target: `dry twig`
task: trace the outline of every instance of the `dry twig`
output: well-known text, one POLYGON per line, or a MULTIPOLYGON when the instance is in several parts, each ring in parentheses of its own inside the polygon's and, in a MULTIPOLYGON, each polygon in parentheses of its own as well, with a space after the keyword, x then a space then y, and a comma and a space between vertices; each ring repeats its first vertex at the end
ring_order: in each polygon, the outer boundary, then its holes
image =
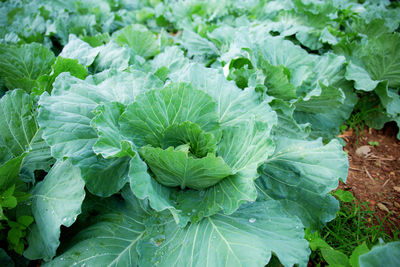
POLYGON ((373 182, 374 184, 375 182, 375 181, 365 166, 363 166, 364 169, 367 175, 373 182))

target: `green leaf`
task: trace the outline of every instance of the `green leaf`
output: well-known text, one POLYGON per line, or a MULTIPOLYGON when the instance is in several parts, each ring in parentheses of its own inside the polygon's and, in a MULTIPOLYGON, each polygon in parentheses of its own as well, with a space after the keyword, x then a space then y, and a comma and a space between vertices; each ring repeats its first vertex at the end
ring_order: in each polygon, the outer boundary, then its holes
POLYGON ((400 116, 400 97, 397 89, 390 89, 388 86, 388 82, 380 82, 375 91, 379 98, 388 115, 391 117, 395 117, 400 116))
POLYGON ((331 190, 336 189, 340 179, 344 181, 346 180, 348 168, 348 162, 346 156, 337 140, 333 140, 326 145, 322 145, 321 139, 313 141, 296 140, 282 137, 276 139, 276 149, 274 154, 260 167, 261 177, 256 181, 261 199, 267 199, 272 198, 280 201, 289 214, 295 214, 300 217, 304 225, 313 229, 318 229, 326 223, 334 218, 339 207, 338 201, 328 194, 331 190))
POLYGON ((257 197, 257 192, 254 181, 258 176, 258 175, 254 167, 252 168, 246 169, 225 178, 220 182, 214 186, 210 187, 203 191, 191 190, 178 194, 174 193, 177 204, 177 209, 182 211, 182 216, 188 216, 192 222, 199 222, 204 217, 210 216, 221 210, 226 214, 231 214, 237 210, 240 206, 242 204, 246 202, 254 202, 257 197))
POLYGON ((135 152, 131 149, 133 145, 129 142, 124 140, 120 134, 119 124, 118 121, 125 108, 125 106, 117 102, 114 102, 108 105, 102 105, 98 106, 94 112, 97 115, 92 119, 91 124, 92 127, 97 129, 98 135, 99 137, 93 147, 93 151, 97 154, 101 154, 105 158, 131 156, 133 156, 135 152))
POLYGON ((55 79, 60 73, 65 72, 69 72, 71 75, 80 79, 84 79, 88 74, 87 71, 84 66, 80 65, 76 59, 71 59, 67 58, 57 57, 56 61, 55 62, 52 66, 52 70, 50 74, 39 77, 38 82, 39 83, 41 88, 45 91, 51 92, 52 86, 53 82, 54 84, 55 79))
POLYGON ((39 101, 40 108, 39 109, 38 122, 43 131, 42 138, 50 145, 52 156, 59 160, 65 157, 71 157, 77 161, 85 158, 93 153, 92 147, 96 140, 97 136, 96 132, 90 125, 90 121, 94 115, 92 112, 101 101, 104 101, 105 97, 98 91, 97 87, 89 84, 79 79, 73 77, 68 73, 63 73, 57 77, 54 84, 54 88, 51 96, 44 92, 39 101), (84 105, 86 108, 79 108, 84 105))
POLYGON ((278 123, 273 131, 273 135, 277 136, 281 136, 296 139, 307 139, 310 133, 310 127, 309 123, 302 124, 298 124, 293 117, 294 109, 295 111, 295 106, 280 99, 273 99, 270 103, 270 105, 277 115, 278 119, 278 123))
POLYGON ((19 179, 18 175, 20 171, 23 160, 26 155, 25 153, 20 156, 14 158, 8 161, 7 161, 2 165, 0 165, 0 178, 1 176, 0 183, 0 192, 8 188, 17 181, 18 177, 19 179))
POLYGON ((347 65, 346 72, 346 79, 355 81, 355 83, 354 87, 359 90, 367 91, 371 91, 375 89, 379 81, 376 81, 372 80, 370 76, 366 70, 362 67, 358 66, 351 62, 347 65))
POLYGON ((294 113, 294 117, 298 123, 304 124, 310 122, 312 131, 311 136, 315 138, 320 137, 329 140, 335 137, 338 133, 339 126, 343 124, 348 118, 353 110, 354 106, 358 99, 350 87, 343 86, 343 89, 332 86, 327 87, 321 84, 320 83, 321 93, 317 96, 312 96, 307 100, 299 100, 295 105, 296 108, 294 113))
POLYGON ((20 216, 17 218, 17 222, 22 225, 23 225, 25 229, 34 222, 34 218, 31 216, 20 216))
MULTIPOLYGON (((130 187, 135 196, 143 200, 148 199, 150 203, 150 206, 158 212, 168 209, 174 217, 177 222, 181 221, 178 217, 178 212, 174 205, 175 205, 174 201, 170 197, 171 191, 172 189, 159 184, 156 180, 152 178, 148 172, 148 168, 145 162, 140 158, 139 154, 137 154, 130 160, 129 177, 130 187)), ((188 219, 185 221, 180 223, 186 224, 188 219)))
POLYGON ((258 44, 258 50, 262 57, 262 59, 267 61, 270 65, 277 66, 282 66, 288 69, 291 73, 290 82, 294 84, 292 85, 299 86, 312 75, 312 68, 315 63, 316 56, 309 54, 299 46, 293 44, 292 42, 285 40, 281 37, 267 37, 262 43, 258 44))
POLYGON ((15 265, 13 261, 9 255, 8 256, 6 252, 5 252, 3 248, 0 248, 0 265, 6 267, 14 267, 15 265))
POLYGON ((320 249, 328 248, 332 248, 331 247, 325 240, 321 238, 319 233, 316 231, 312 233, 311 234, 311 230, 308 228, 306 228, 305 233, 305 237, 309 243, 309 245, 312 251, 316 251, 320 249))
POLYGON ((281 99, 288 100, 296 98, 296 89, 294 85, 290 81, 290 71, 283 66, 274 66, 269 64, 265 62, 262 67, 263 70, 266 76, 265 84, 267 87, 267 94, 281 99))
POLYGON ((91 266, 137 266, 139 261, 136 246, 145 233, 144 221, 148 215, 146 210, 140 205, 139 201, 125 190, 122 194, 125 200, 124 202, 116 199, 110 199, 99 201, 100 209, 100 213, 97 217, 93 218, 94 224, 84 229, 73 238, 72 245, 67 248, 63 253, 50 262, 43 266, 71 266, 75 264, 91 266))
POLYGON ((186 28, 183 32, 181 42, 183 47, 188 50, 188 57, 197 56, 202 56, 204 57, 206 55, 210 56, 214 55, 218 55, 219 53, 218 49, 213 43, 194 32, 186 28))
POLYGON ((36 43, 32 43, 30 44, 26 44, 19 46, 0 44, 0 75, 4 77, 6 87, 9 89, 20 88, 30 92, 36 85, 36 79, 41 75, 50 73, 50 67, 53 63, 55 59, 54 55, 48 48, 36 43))
POLYGON ((252 167, 256 169, 259 165, 266 161, 268 157, 272 154, 275 147, 271 139, 270 138, 269 125, 265 123, 255 121, 254 119, 232 126, 226 127, 222 132, 222 139, 218 146, 218 150, 217 154, 222 157, 225 161, 232 169, 234 173, 235 173, 247 168, 252 167))
POLYGON ((51 155, 50 147, 42 138, 42 131, 43 130, 39 129, 31 141, 30 148, 29 152, 24 159, 23 166, 21 174, 27 178, 33 180, 34 178, 34 170, 43 170, 47 172, 49 171, 51 167, 56 161, 51 155))
POLYGON ((72 33, 69 37, 69 41, 68 42, 63 48, 63 49, 59 55, 59 57, 78 60, 80 64, 86 67, 92 64, 98 54, 100 50, 100 48, 93 48, 87 43, 81 40, 74 35, 72 33))
POLYGON ((352 267, 359 267, 359 260, 360 256, 370 251, 365 241, 363 243, 355 248, 352 253, 349 260, 352 267))
POLYGON ((129 25, 118 31, 113 34, 113 38, 120 46, 126 45, 133 51, 133 55, 138 55, 146 59, 150 58, 158 54, 160 49, 158 44, 156 35, 149 31, 145 26, 138 24, 132 24, 134 25, 129 25))
POLYGON ((223 128, 246 122, 251 118, 255 118, 255 120, 267 123, 269 130, 276 124, 276 115, 269 106, 266 101, 261 101, 257 92, 249 88, 243 91, 237 87, 233 81, 227 81, 221 69, 206 68, 198 64, 191 64, 178 72, 173 73, 169 76, 172 81, 189 82, 195 87, 205 92, 213 98, 216 104, 217 117, 220 125, 223 128))
POLYGON ((161 90, 152 90, 138 96, 135 102, 128 106, 122 115, 120 121, 122 135, 133 141, 135 145, 141 146, 149 144, 155 147, 160 147, 164 130, 171 125, 181 123, 188 121, 198 124, 204 131, 213 131, 218 129, 216 107, 215 103, 211 97, 202 91, 195 89, 190 84, 180 83, 175 83, 167 86, 161 90))
POLYGON ((18 89, 8 92, 0 101, 0 163, 15 157, 19 156, 29 149, 30 144, 37 131, 38 126, 34 116, 33 104, 30 96, 22 90, 18 89))
POLYGON ((157 55, 151 62, 153 69, 155 70, 159 69, 163 67, 167 67, 170 72, 174 72, 178 71, 184 67, 188 62, 190 60, 186 59, 182 50, 175 46, 169 46, 165 48, 165 51, 157 55))
POLYGON ((339 266, 350 267, 349 259, 348 258, 343 252, 336 250, 332 248, 321 248, 320 250, 323 258, 329 265, 330 266, 339 266))
POLYGON ((155 76, 151 74, 136 70, 132 70, 129 72, 121 72, 114 69, 109 69, 111 70, 104 71, 96 75, 90 76, 86 78, 87 82, 97 85, 102 94, 105 94, 108 101, 113 101, 118 102, 122 104, 127 105, 135 101, 136 96, 145 91, 152 89, 158 89, 163 87, 164 83, 160 79, 155 76))
POLYGON ((400 44, 400 35, 396 33, 379 36, 378 38, 370 39, 367 45, 362 45, 361 50, 363 54, 359 55, 366 69, 370 75, 373 80, 388 80, 390 87, 395 88, 400 86, 400 52, 397 48, 400 44))
MULTIPOLYGON (((129 90, 131 85, 128 86, 118 94, 105 85, 107 79, 97 85, 90 84, 88 81, 83 81, 75 78, 68 74, 61 74, 56 80, 51 97, 46 93, 41 96, 38 120, 43 130, 43 137, 51 147, 51 153, 56 159, 71 158, 72 163, 80 167, 82 171, 82 175, 90 192, 100 196, 109 196, 120 190, 127 181, 127 176, 129 161, 128 157, 104 159, 101 155, 97 156, 95 152, 102 153, 98 146, 94 152, 93 148, 98 140, 98 133, 91 123, 95 115, 94 111, 101 104, 105 104, 109 105, 111 101, 127 101, 132 98, 137 92, 129 90)), ((101 131, 108 131, 113 129, 107 129, 106 124, 101 131)), ((105 155, 109 152, 104 151, 105 155)))
POLYGON ((166 187, 160 184, 150 176, 147 170, 147 166, 138 155, 131 159, 129 175, 131 189, 138 198, 143 199, 148 199, 152 208, 159 212, 165 210, 169 210, 174 217, 175 221, 181 226, 185 226, 189 220, 196 222, 200 221, 203 217, 210 216, 222 209, 225 214, 230 214, 237 210, 241 204, 247 201, 255 201, 257 195, 254 180, 258 175, 253 168, 250 170, 244 170, 232 176, 227 177, 217 184, 204 190, 189 190, 181 191, 175 188, 166 187))
POLYGON ((232 170, 224 161, 221 157, 217 157, 213 154, 209 154, 205 157, 201 158, 195 158, 190 156, 187 151, 180 151, 171 147, 164 150, 160 148, 156 148, 145 146, 139 150, 140 154, 144 159, 154 174, 158 182, 166 186, 172 187, 179 186, 183 189, 187 186, 187 187, 199 190, 209 187, 217 183, 224 178, 232 174, 232 170))
POLYGON ((378 245, 372 248, 371 251, 360 256, 359 261, 359 266, 362 267, 388 266, 398 266, 400 263, 400 240, 395 242, 391 242, 383 245, 378 245))
POLYGON ((258 202, 239 210, 230 216, 219 214, 204 219, 198 223, 190 224, 182 229, 172 221, 164 225, 159 224, 140 241, 138 248, 140 255, 140 266, 178 266, 265 266, 271 258, 272 252, 277 255, 284 266, 291 266, 295 264, 302 266, 307 264, 309 255, 308 244, 303 238, 304 232, 300 221, 283 213, 279 204, 273 200, 265 202, 258 202), (154 240, 162 233, 165 239, 155 244, 154 240))
POLYGON ((0 203, 1 207, 3 207, 11 209, 16 207, 17 205, 17 199, 13 196, 15 188, 15 185, 12 185, 12 186, 0 194, 0 203))
MULTIPOLYGON (((55 27, 54 31, 61 40, 60 41, 64 46, 71 37, 71 33, 77 36, 86 35, 93 35, 97 32, 95 27, 96 23, 96 16, 93 14, 76 14, 78 13, 72 14, 66 11, 58 13, 59 15, 55 20, 54 27, 55 27)), ((77 10, 71 6, 68 7, 61 5, 58 9, 77 10)))
POLYGON ((104 80, 97 85, 90 84, 91 80, 85 81, 72 77, 69 73, 60 74, 57 78, 54 84, 54 89, 51 96, 45 93, 41 96, 38 120, 40 125, 43 130, 43 137, 50 146, 52 154, 55 158, 70 157, 77 161, 84 159, 93 153, 92 148, 98 137, 96 130, 92 127, 91 122, 95 115, 94 110, 101 104, 117 101, 123 103, 132 101, 139 92, 131 90, 135 85, 152 86, 152 82, 144 82, 149 76, 143 76, 139 71, 137 80, 134 79, 135 74, 122 74, 116 77, 112 76, 104 80), (119 83, 117 88, 108 86, 119 77, 123 78, 123 82, 119 83), (72 127, 75 131, 71 131, 72 127))
POLYGON ((112 195, 120 191, 123 186, 128 182, 128 177, 129 163, 130 157, 113 158, 105 159, 101 155, 97 156, 93 153, 75 164, 80 168, 82 172, 82 176, 85 182, 87 189, 93 194, 103 197, 107 197, 112 195))
POLYGON ((336 197, 341 201, 344 202, 353 202, 354 198, 355 199, 351 192, 342 190, 343 189, 339 189, 335 191, 334 190, 333 195, 336 197))
POLYGON ((389 87, 395 88, 400 85, 400 62, 400 53, 397 48, 400 44, 400 35, 397 33, 387 33, 375 37, 369 38, 366 42, 358 44, 354 43, 346 44, 342 44, 337 49, 339 53, 343 53, 347 58, 351 62, 347 70, 346 78, 354 80, 356 89, 370 91, 374 89, 377 83, 377 82, 387 80, 389 84, 389 87))
POLYGON ((215 153, 217 149, 217 142, 212 134, 204 132, 197 124, 187 121, 180 124, 174 124, 165 129, 164 134, 161 141, 162 148, 165 149, 171 146, 175 147, 180 145, 189 144, 190 146, 190 153, 196 157, 200 158, 204 157, 209 153, 215 153))
POLYGON ((24 255, 30 259, 38 259, 43 258, 48 261, 56 254, 56 250, 60 243, 59 239, 60 235, 60 226, 63 225, 67 227, 71 226, 75 221, 77 216, 81 211, 81 205, 85 196, 84 185, 79 169, 73 166, 69 160, 65 161, 58 161, 53 167, 42 182, 38 183, 32 193, 32 211, 36 222, 35 226, 40 235, 40 241, 36 238, 28 237, 29 247, 24 255), (44 243, 44 248, 40 247, 41 243, 44 243))
POLYGON ((110 36, 108 32, 104 32, 106 33, 99 33, 93 36, 84 36, 80 38, 85 42, 89 44, 93 47, 97 47, 109 42, 110 40, 110 36))
POLYGON ((99 53, 93 63, 94 72, 100 72, 109 69, 115 69, 119 71, 122 71, 128 68, 128 63, 130 58, 130 54, 128 49, 121 47, 111 40, 110 42, 103 46, 99 47, 99 53))

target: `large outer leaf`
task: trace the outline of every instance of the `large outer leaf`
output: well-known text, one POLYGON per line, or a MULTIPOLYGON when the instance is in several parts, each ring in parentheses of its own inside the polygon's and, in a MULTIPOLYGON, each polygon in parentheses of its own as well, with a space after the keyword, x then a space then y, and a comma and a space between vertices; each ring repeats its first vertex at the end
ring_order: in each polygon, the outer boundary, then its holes
POLYGON ((15 46, 0 45, 0 75, 4 77, 6 85, 9 89, 21 88, 29 92, 36 84, 36 80, 40 75, 49 73, 51 65, 52 65, 55 59, 54 54, 45 47, 36 43, 32 43, 30 44, 25 44, 19 47, 15 46))
POLYGON ((345 58, 342 56, 337 56, 331 53, 326 54, 326 55, 319 57, 313 69, 313 74, 300 86, 299 91, 304 95, 295 103, 296 109, 294 113, 294 118, 300 123, 310 123, 312 131, 311 136, 316 137, 322 136, 327 139, 332 139, 338 133, 338 129, 350 115, 357 100, 357 98, 353 91, 352 86, 344 78, 344 66, 345 58))
POLYGON ((64 58, 76 59, 84 66, 88 66, 92 64, 98 54, 100 50, 100 48, 99 47, 93 48, 87 43, 79 39, 74 35, 71 34, 69 37, 69 41, 68 42, 63 48, 63 49, 59 55, 60 56, 64 58))
MULTIPOLYGON (((375 120, 379 121, 379 126, 383 127, 384 123, 388 121, 393 120, 400 126, 400 98, 398 89, 392 89, 388 88, 388 82, 386 81, 378 84, 375 91, 379 98, 382 106, 385 110, 383 120, 381 117, 373 118, 375 120)), ((397 138, 400 139, 400 130, 397 135, 397 138)))
POLYGON ((247 201, 254 201, 257 197, 257 192, 254 181, 258 176, 253 165, 248 169, 246 169, 224 179, 214 186, 202 191, 192 190, 178 194, 176 198, 178 209, 182 211, 182 216, 188 216, 194 222, 198 222, 204 217, 210 216, 221 210, 226 214, 231 214, 239 208, 241 204, 247 201))
POLYGON ((117 101, 121 99, 134 98, 135 91, 122 90, 127 96, 116 95, 114 91, 107 90, 107 88, 100 85, 96 86, 72 77, 68 74, 61 74, 56 80, 53 91, 51 96, 44 94, 40 100, 40 106, 38 119, 43 131, 43 137, 50 146, 52 154, 55 158, 60 159, 66 157, 70 157, 73 163, 81 167, 83 177, 90 191, 95 194, 102 196, 109 196, 120 190, 127 180, 127 174, 129 161, 126 157, 118 159, 105 159, 100 156, 96 156, 92 148, 98 137, 96 130, 91 125, 91 121, 95 115, 93 111, 100 103, 109 103, 109 101, 117 101))
POLYGON ((33 179, 35 170, 43 170, 49 172, 51 165, 55 163, 55 159, 51 155, 50 147, 42 138, 42 131, 40 128, 32 139, 30 144, 30 148, 29 152, 24 160, 23 165, 23 175, 27 176, 28 179, 33 179))
POLYGON ((164 149, 145 146, 139 150, 140 154, 147 163, 158 181, 165 186, 174 187, 179 186, 183 189, 187 187, 200 190, 211 186, 219 182, 224 178, 232 174, 231 168, 225 163, 223 159, 212 154, 210 154, 202 158, 195 158, 188 155, 188 151, 180 151, 170 147, 165 150, 164 149))
POLYGON ((89 191, 94 194, 98 196, 107 197, 112 195, 116 193, 125 185, 128 180, 128 176, 129 164, 130 158, 127 156, 119 158, 114 158, 106 159, 99 155, 98 156, 93 153, 77 163, 77 166, 81 167, 82 176, 85 181, 86 186, 89 191))
POLYGON ((240 123, 248 120, 253 117, 258 121, 266 122, 270 130, 276 122, 276 114, 272 111, 267 102, 260 101, 259 96, 254 90, 240 90, 233 81, 227 81, 221 70, 206 68, 198 64, 191 64, 181 70, 173 73, 170 76, 171 80, 178 81, 190 82, 197 88, 212 96, 217 105, 218 120, 222 128, 240 123))
POLYGON ((346 96, 342 90, 329 86, 328 87, 321 85, 321 94, 317 96, 311 96, 309 100, 306 101, 302 100, 298 101, 295 105, 296 108, 294 112, 293 116, 297 122, 302 124, 309 123, 311 124, 312 134, 315 138, 321 136, 328 139, 333 138, 338 132, 339 125, 342 125, 351 113, 353 109, 354 101, 348 105, 345 105, 346 96))
POLYGON ((114 199, 107 199, 107 201, 102 201, 98 203, 100 210, 100 215, 93 219, 96 223, 84 229, 73 238, 74 244, 70 247, 62 254, 49 263, 43 266, 53 266, 57 267, 66 266, 122 266, 138 266, 138 255, 136 249, 138 241, 142 238, 145 233, 144 223, 143 222, 147 215, 145 210, 130 192, 124 191, 123 195, 125 202, 118 201, 114 199))
POLYGON ((0 178, 1 176, 0 183, 0 192, 1 192, 7 189, 15 183, 16 179, 18 179, 18 175, 20 171, 22 162, 26 154, 23 154, 10 160, 5 162, 2 166, 0 163, 0 178))
POLYGON ((388 266, 400 266, 400 242, 398 241, 396 242, 391 242, 383 245, 379 245, 374 247, 367 253, 360 256, 359 261, 360 267, 365 267, 388 266))
POLYGON ((228 165, 232 168, 235 173, 243 169, 249 168, 251 166, 257 168, 259 164, 263 163, 274 150, 274 146, 272 141, 270 138, 270 132, 266 123, 258 122, 253 120, 232 126, 226 127, 223 131, 221 141, 218 146, 218 155, 222 157, 228 165))
POLYGON ((164 226, 156 225, 157 231, 150 232, 138 246, 138 250, 140 254, 140 266, 211 266, 215 267, 230 266, 264 266, 269 262, 272 252, 277 255, 284 266, 292 266, 296 264, 307 266, 309 252, 308 243, 304 239, 303 226, 297 218, 286 215, 282 210, 278 202, 272 201, 258 202, 246 206, 229 216, 218 214, 204 219, 199 223, 191 224, 184 228, 180 228, 172 221, 164 226), (160 234, 164 237, 157 243, 153 242, 160 234))
POLYGON ((38 128, 33 107, 33 103, 31 97, 22 90, 17 89, 7 93, 0 101, 0 164, 9 159, 21 156, 23 153, 28 152, 23 162, 24 175, 28 175, 29 180, 34 177, 33 172, 38 169, 48 170, 54 161, 50 154, 49 146, 45 143, 41 137, 42 132, 38 128))
POLYGON ((139 85, 146 86, 143 90, 149 86, 153 86, 157 82, 146 82, 148 76, 135 72, 135 74, 120 74, 124 82, 120 83, 116 83, 117 88, 111 87, 108 79, 116 81, 113 76, 102 81, 97 85, 90 84, 93 80, 84 81, 77 79, 66 73, 59 75, 54 84, 54 89, 51 96, 44 94, 39 101, 40 106, 38 119, 44 133, 43 136, 47 143, 51 145, 52 154, 57 158, 69 156, 77 160, 82 159, 93 152, 91 148, 96 141, 97 137, 97 132, 91 127, 91 121, 95 115, 94 110, 100 104, 113 102, 113 101, 125 104, 134 100, 139 91, 134 89, 134 85, 139 85), (72 127, 75 131, 71 131, 72 127))
POLYGON ((29 243, 29 247, 24 255, 30 259, 38 259, 43 258, 48 261, 55 255, 57 247, 59 246, 60 226, 63 225, 68 227, 72 225, 76 219, 77 215, 81 213, 81 205, 85 196, 84 185, 79 169, 73 166, 69 160, 57 162, 50 171, 42 182, 38 183, 32 193, 32 210, 36 223, 35 227, 39 233, 40 239, 38 236, 28 237, 29 243))
POLYGON ((359 90, 368 91, 374 90, 379 81, 387 80, 389 83, 389 87, 395 88, 400 85, 400 53, 397 48, 400 44, 400 37, 399 33, 389 33, 369 38, 366 42, 358 44, 354 43, 346 44, 342 44, 336 48, 337 52, 345 55, 350 63, 347 69, 346 76, 347 79, 355 81, 355 88, 359 90))
POLYGON ((375 81, 370 77, 368 73, 364 68, 354 64, 354 63, 350 62, 347 67, 346 70, 346 79, 355 81, 355 83, 354 87, 359 90, 367 91, 371 91, 375 89, 379 81, 375 81))
POLYGON ((290 70, 291 76, 290 81, 296 86, 298 86, 309 77, 313 74, 311 69, 314 65, 314 63, 316 58, 317 57, 309 54, 299 46, 293 44, 292 42, 285 40, 281 37, 267 37, 262 43, 258 44, 258 50, 261 54, 263 60, 266 60, 270 64, 276 66, 283 66, 290 70))
POLYGON ((171 194, 176 191, 175 189, 166 187, 160 184, 154 179, 150 175, 148 172, 148 168, 145 162, 140 158, 139 154, 136 154, 130 161, 129 177, 130 185, 132 192, 140 199, 148 199, 152 208, 159 212, 167 209, 171 212, 174 217, 176 221, 184 225, 188 222, 188 218, 186 218, 182 221, 178 216, 179 211, 175 207, 176 204, 170 197, 171 194))
POLYGON ((334 86, 344 80, 345 68, 344 70, 345 57, 336 55, 332 53, 327 53, 322 56, 314 56, 314 65, 312 69, 308 69, 313 72, 302 84, 298 90, 303 96, 305 101, 309 100, 313 96, 318 96, 322 94, 322 90, 321 86, 334 86))
POLYGON ((96 154, 101 154, 105 158, 117 157, 121 157, 129 155, 133 155, 135 152, 132 151, 132 144, 128 141, 124 140, 120 134, 119 125, 118 121, 121 115, 124 110, 125 106, 117 102, 113 102, 113 103, 105 105, 100 105, 94 112, 96 115, 91 122, 92 127, 97 129, 99 138, 94 145, 93 149, 96 154))
POLYGON ((265 84, 267 87, 267 94, 275 97, 281 99, 288 100, 296 98, 296 89, 294 85, 289 81, 289 77, 290 77, 287 73, 286 67, 282 66, 274 66, 264 62, 262 68, 266 76, 265 84))
POLYGON ((118 44, 122 46, 123 45, 127 45, 133 51, 133 55, 138 55, 146 59, 147 59, 159 53, 159 45, 157 41, 156 35, 151 32, 145 27, 142 25, 135 24, 127 26, 121 30, 114 33, 113 37, 118 44))
POLYGON ((101 47, 98 55, 93 63, 94 68, 96 73, 108 69, 116 69, 119 71, 125 70, 128 66, 128 63, 130 58, 130 54, 128 49, 121 47, 117 44, 112 41, 101 47))
POLYGON ((196 222, 207 216, 211 216, 220 210, 227 214, 230 214, 237 210, 242 203, 246 201, 255 201, 257 194, 254 181, 258 176, 253 167, 249 170, 244 170, 232 176, 227 177, 217 184, 204 190, 191 190, 181 191, 175 188, 166 187, 160 184, 149 175, 146 164, 137 155, 131 159, 129 175, 131 189, 138 198, 143 199, 148 199, 152 208, 159 212, 165 210, 169 210, 172 214, 176 222, 181 226, 185 226, 189 220, 196 222))
POLYGON ((200 90, 194 89, 191 85, 183 83, 174 83, 161 90, 153 90, 145 93, 138 96, 135 102, 128 106, 124 114, 122 114, 120 121, 122 134, 127 137, 139 146, 150 144, 156 147, 161 146, 161 140, 163 132, 169 125, 182 123, 188 121, 198 124, 204 131, 213 131, 218 129, 216 107, 215 103, 211 97, 200 90))
POLYGON ((22 90, 17 89, 9 92, 0 100, 0 163, 1 163, 11 158, 16 157, 28 150, 31 142, 36 133, 38 127, 34 115, 31 97, 22 90))
POLYGON ((40 104, 38 119, 41 128, 43 128, 43 137, 51 147, 51 151, 53 156, 58 159, 65 157, 71 157, 77 161, 85 158, 93 153, 91 148, 97 137, 95 130, 90 127, 90 121, 94 115, 92 112, 99 103, 106 98, 98 91, 96 87, 73 77, 68 73, 63 73, 57 77, 51 97, 45 93, 40 97, 39 106, 40 104))
POLYGON ((164 83, 155 76, 151 74, 136 70, 129 72, 121 72, 115 69, 111 69, 98 74, 99 75, 89 76, 86 80, 95 84, 96 84, 104 94, 107 94, 107 99, 110 101, 115 101, 127 105, 133 102, 138 94, 151 89, 158 89, 163 87, 164 83))
POLYGON ((394 33, 392 34, 383 35, 376 38, 369 40, 367 45, 363 45, 360 47, 361 51, 361 55, 355 55, 360 57, 366 69, 370 75, 373 80, 388 80, 389 84, 389 87, 395 88, 400 86, 400 52, 397 48, 400 44, 400 33, 394 33))
POLYGON ((157 55, 151 62, 152 67, 156 70, 164 66, 168 68, 170 72, 174 72, 181 69, 182 68, 187 64, 188 64, 189 59, 185 58, 183 51, 176 46, 169 46, 165 48, 165 51, 157 55))
POLYGON ((51 92, 52 88, 52 84, 54 83, 55 79, 60 73, 65 72, 69 72, 73 76, 78 78, 83 79, 88 75, 86 68, 80 64, 77 59, 73 59, 65 58, 59 56, 54 63, 51 68, 51 73, 47 75, 43 75, 38 78, 38 83, 41 90, 44 91, 51 92))
POLYGON ((213 43, 208 40, 204 38, 203 38, 196 33, 186 28, 183 32, 181 42, 183 47, 188 50, 188 57, 197 56, 203 56, 201 57, 207 56, 218 55, 219 53, 218 49, 217 48, 213 43))
POLYGON ((278 118, 278 123, 273 131, 273 135, 278 136, 286 137, 296 139, 307 139, 309 135, 310 131, 310 127, 309 123, 303 124, 298 124, 293 117, 293 114, 295 107, 287 102, 280 99, 274 99, 270 104, 271 106, 277 114, 278 118))
POLYGON ((326 223, 334 218, 339 207, 337 200, 333 197, 326 194, 338 186, 339 179, 346 180, 348 167, 348 162, 346 156, 337 140, 334 140, 323 147, 321 140, 309 141, 291 139, 282 137, 276 139, 276 152, 260 168, 261 177, 256 181, 260 194, 260 198, 265 199, 272 198, 281 202, 284 208, 290 214, 295 214, 300 217, 304 225, 313 229, 318 229, 326 223))

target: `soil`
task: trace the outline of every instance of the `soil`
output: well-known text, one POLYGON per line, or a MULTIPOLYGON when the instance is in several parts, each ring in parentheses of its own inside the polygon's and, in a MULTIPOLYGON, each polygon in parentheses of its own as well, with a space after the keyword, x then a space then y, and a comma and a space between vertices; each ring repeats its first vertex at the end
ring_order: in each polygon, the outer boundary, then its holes
POLYGON ((351 129, 344 132, 340 135, 346 142, 344 149, 348 153, 349 165, 350 166, 346 184, 340 183, 339 188, 350 192, 361 202, 367 202, 370 209, 375 211, 375 213, 379 219, 375 223, 383 222, 383 226, 387 234, 392 235, 396 228, 400 228, 400 142, 396 137, 398 129, 395 124, 389 123, 381 130, 376 130, 369 128, 365 128, 358 134, 351 129))

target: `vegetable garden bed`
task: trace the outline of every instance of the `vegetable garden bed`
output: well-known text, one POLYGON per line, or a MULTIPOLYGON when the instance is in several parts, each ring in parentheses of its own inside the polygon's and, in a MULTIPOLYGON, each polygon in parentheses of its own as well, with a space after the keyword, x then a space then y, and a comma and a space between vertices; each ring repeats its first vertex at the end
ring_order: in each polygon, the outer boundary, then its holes
POLYGON ((319 264, 351 266, 377 266, 377 258, 386 260, 385 266, 397 266, 400 252, 400 242, 388 242, 398 239, 396 227, 390 229, 389 220, 396 226, 399 221, 398 145, 400 117, 400 37, 399 33, 400 9, 399 3, 387 1, 319 1, 315 0, 247 1, 212 0, 162 1, 157 0, 45 1, 0 1, 0 223, 0 262, 6 266, 42 265, 47 266, 222 266, 308 265, 310 261, 319 264), (368 201, 386 227, 389 237, 382 238, 389 244, 377 244, 377 237, 368 243, 354 241, 355 250, 333 254, 328 234, 323 240, 319 235, 342 219, 350 194, 336 190, 339 184, 362 201, 368 201), (376 131, 386 126, 395 129, 390 138, 376 131), (372 129, 360 137, 356 131, 365 125, 372 129))

